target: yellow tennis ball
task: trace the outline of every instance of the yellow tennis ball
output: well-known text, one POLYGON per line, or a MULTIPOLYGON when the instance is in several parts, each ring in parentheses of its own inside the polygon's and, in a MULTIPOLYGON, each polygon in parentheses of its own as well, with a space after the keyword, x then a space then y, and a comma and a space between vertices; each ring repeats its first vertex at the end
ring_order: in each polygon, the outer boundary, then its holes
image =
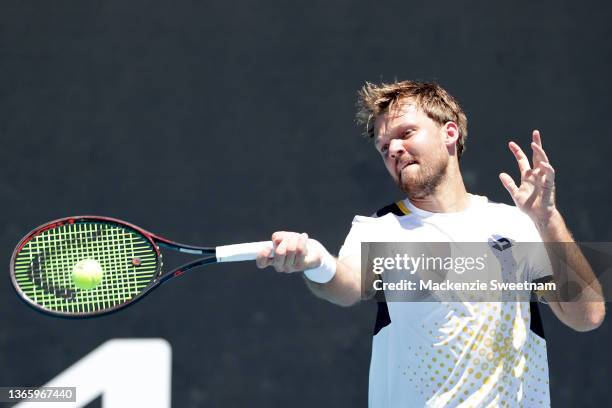
POLYGON ((93 259, 84 259, 79 261, 74 265, 72 273, 72 279, 76 287, 86 290, 92 289, 102 282, 103 271, 99 262, 93 259))

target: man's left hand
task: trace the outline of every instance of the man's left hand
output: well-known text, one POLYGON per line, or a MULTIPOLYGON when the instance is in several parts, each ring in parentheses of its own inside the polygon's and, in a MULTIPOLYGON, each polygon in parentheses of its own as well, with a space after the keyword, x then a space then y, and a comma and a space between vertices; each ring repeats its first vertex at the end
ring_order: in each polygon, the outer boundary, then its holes
POLYGON ((533 152, 531 165, 527 156, 517 144, 511 141, 508 146, 516 158, 521 176, 521 184, 517 186, 511 176, 506 173, 500 173, 499 178, 510 194, 517 207, 528 215, 538 227, 545 227, 557 211, 555 203, 555 172, 543 148, 540 134, 538 130, 533 130, 531 147, 533 152))

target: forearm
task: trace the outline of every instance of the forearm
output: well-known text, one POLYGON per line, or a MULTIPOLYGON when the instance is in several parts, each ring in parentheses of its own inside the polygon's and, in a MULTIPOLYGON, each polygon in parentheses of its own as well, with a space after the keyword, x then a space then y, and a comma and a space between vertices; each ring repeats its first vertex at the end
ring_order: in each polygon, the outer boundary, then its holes
POLYGON ((553 270, 553 279, 557 287, 556 291, 548 300, 554 312, 564 323, 578 331, 584 331, 594 329, 600 325, 605 315, 605 305, 600 285, 588 262, 575 242, 560 213, 556 210, 548 222, 537 225, 541 237, 545 244, 553 270))
POLYGON ((328 282, 323 284, 314 282, 305 277, 305 280, 309 288, 316 296, 338 305, 343 306, 349 306, 353 305, 361 300, 361 284, 359 270, 355 271, 355 266, 349 261, 339 261, 336 257, 336 272, 333 278, 328 282))
POLYGON ((304 271, 305 278, 307 285, 316 296, 342 306, 349 306, 358 302, 361 298, 360 266, 361 262, 359 254, 345 255, 339 260, 331 255, 320 242, 310 238, 304 233, 300 234, 293 232, 279 231, 272 234, 273 247, 264 248, 257 254, 256 264, 260 269, 273 265, 277 272, 291 273, 304 271))

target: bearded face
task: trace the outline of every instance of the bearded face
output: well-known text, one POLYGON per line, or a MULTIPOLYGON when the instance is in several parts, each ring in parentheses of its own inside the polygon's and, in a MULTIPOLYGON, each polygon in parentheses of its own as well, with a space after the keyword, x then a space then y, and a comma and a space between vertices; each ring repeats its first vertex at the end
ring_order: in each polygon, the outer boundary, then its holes
POLYGON ((423 198, 433 193, 442 182, 446 176, 448 165, 448 155, 443 151, 437 151, 420 160, 415 157, 416 163, 407 165, 399 170, 397 182, 399 188, 406 192, 411 198, 423 198))
POLYGON ((449 153, 444 141, 444 129, 436 123, 414 104, 408 102, 397 106, 392 111, 378 117, 375 124, 375 131, 377 136, 375 140, 376 146, 384 161, 387 169, 400 188, 412 198, 422 198, 432 194, 445 179, 449 163, 449 153))

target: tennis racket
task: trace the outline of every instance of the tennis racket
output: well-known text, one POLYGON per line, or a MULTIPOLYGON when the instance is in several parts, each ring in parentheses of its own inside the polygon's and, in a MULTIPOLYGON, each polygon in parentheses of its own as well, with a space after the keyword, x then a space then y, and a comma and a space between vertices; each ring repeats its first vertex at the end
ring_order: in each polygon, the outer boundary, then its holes
POLYGON ((259 251, 272 245, 271 241, 258 242, 212 247, 202 247, 180 244, 154 234, 136 226, 117 219, 97 216, 75 216, 52 221, 35 229, 22 239, 13 252, 10 269, 12 283, 17 293, 27 304, 44 313, 61 317, 94 317, 117 311, 133 304, 170 279, 196 267, 215 263, 254 260, 259 251), (79 262, 94 263, 102 276, 95 287, 84 289, 75 282, 74 271, 79 262), (168 272, 162 271, 162 255, 159 248, 165 248, 202 257, 168 272))

